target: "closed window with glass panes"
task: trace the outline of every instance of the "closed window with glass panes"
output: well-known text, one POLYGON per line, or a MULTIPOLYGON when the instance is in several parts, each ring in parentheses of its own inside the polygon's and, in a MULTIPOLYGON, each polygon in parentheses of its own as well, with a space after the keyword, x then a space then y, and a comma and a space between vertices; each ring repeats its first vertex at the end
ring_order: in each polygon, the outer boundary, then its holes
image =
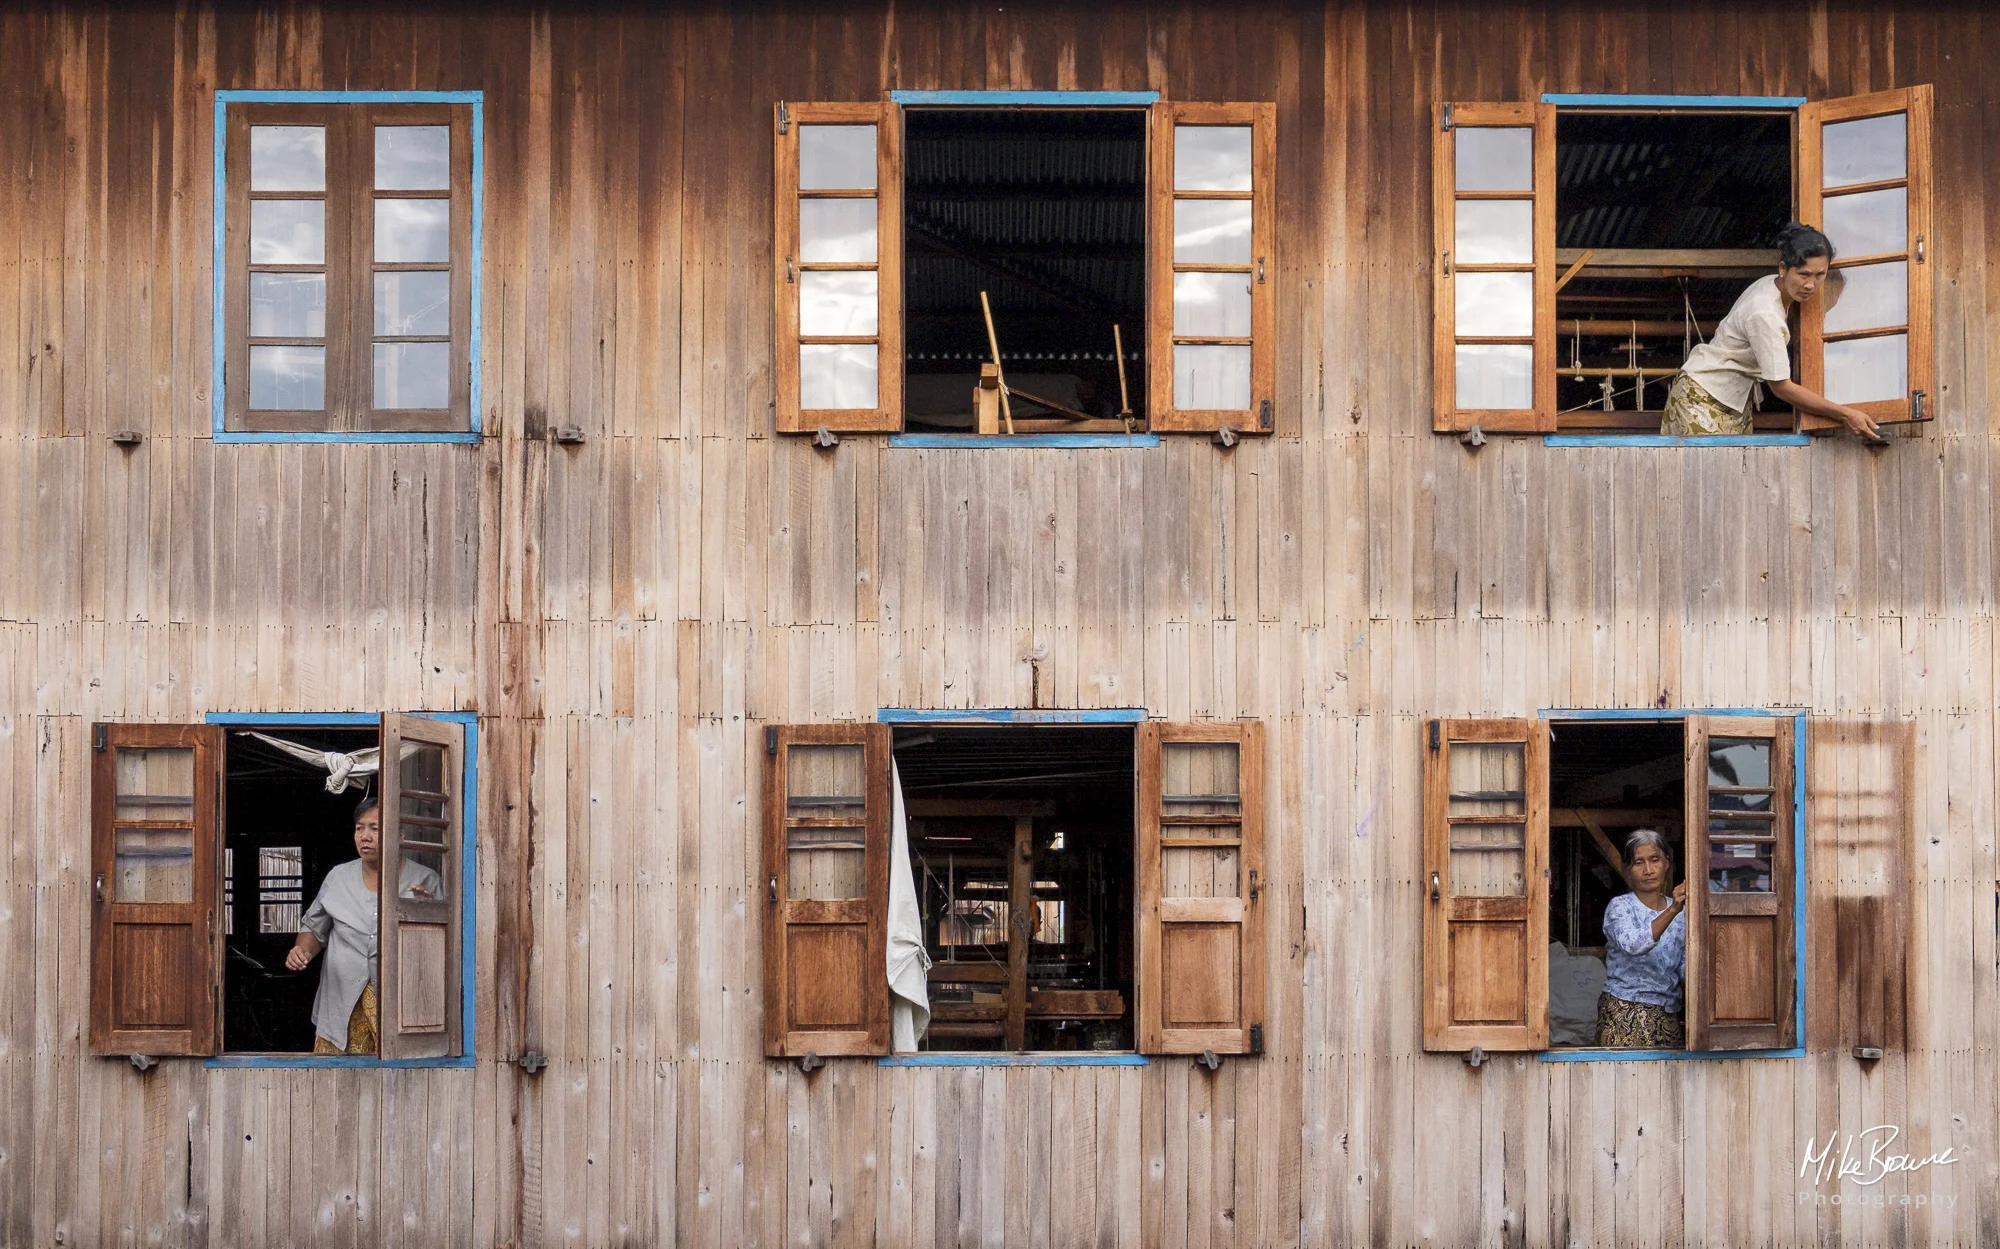
POLYGON ((453 431, 470 429, 472 210, 470 105, 337 103, 333 104, 230 104, 227 116, 224 304, 225 429, 240 431, 355 433, 453 431))

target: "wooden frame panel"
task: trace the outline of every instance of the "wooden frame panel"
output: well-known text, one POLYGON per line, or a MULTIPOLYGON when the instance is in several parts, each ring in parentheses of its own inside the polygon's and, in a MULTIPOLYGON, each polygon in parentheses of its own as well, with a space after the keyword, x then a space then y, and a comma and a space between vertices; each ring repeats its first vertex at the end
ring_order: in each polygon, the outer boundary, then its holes
POLYGON ((380 735, 381 882, 378 893, 380 1057, 387 1059, 441 1057, 461 1052, 463 1011, 461 978, 463 901, 456 893, 462 887, 464 727, 458 723, 399 713, 383 714, 380 735), (436 869, 442 880, 442 896, 406 896, 401 883, 404 854, 424 844, 438 846, 436 869), (425 792, 406 787, 401 762, 405 742, 442 750, 441 790, 425 792))
MULTIPOLYGON (((1902 261, 1907 267, 1907 319, 1906 324, 1831 334, 1824 327, 1830 290, 1801 307, 1800 362, 1802 386, 1826 395, 1826 350, 1829 340, 1863 339, 1901 332, 1906 335, 1907 383, 1902 397, 1852 404, 1880 422, 1907 422, 1935 417, 1934 241, 1932 234, 1932 159, 1933 88, 1926 84, 1864 95, 1810 103, 1801 107, 1799 129, 1799 220, 1825 230, 1827 200, 1857 193, 1905 188, 1907 197, 1907 230, 1902 250, 1836 257, 1835 273, 1872 264, 1902 261), (1907 116, 1905 177, 1830 187, 1825 186, 1824 131, 1828 124, 1901 114, 1907 116)), ((1838 421, 1801 413, 1801 429, 1841 429, 1838 421)))
POLYGON ((1430 720, 1424 757, 1424 930, 1424 1047, 1430 1051, 1529 1051, 1548 1047, 1548 723, 1539 719, 1430 720), (1474 829, 1480 825, 1522 828, 1520 893, 1493 896, 1458 892, 1453 868, 1454 825, 1474 829), (1452 814, 1451 756, 1454 745, 1518 746, 1521 772, 1521 790, 1487 795, 1461 794, 1461 800, 1518 805, 1519 811, 1505 816, 1452 814))
POLYGON ((218 921, 223 745, 222 729, 203 725, 102 723, 93 726, 91 828, 92 912, 90 1050, 91 1054, 206 1055, 215 1053, 221 1029, 222 924, 218 921), (121 900, 116 851, 120 834, 174 833, 186 830, 191 881, 187 899, 170 901, 121 900), (130 808, 186 809, 187 820, 120 819, 118 760, 123 750, 185 750, 191 752, 191 794, 139 793, 130 808))
POLYGON ((902 117, 900 105, 884 101, 863 103, 779 103, 775 106, 774 149, 774 326, 775 426, 778 432, 810 433, 822 427, 838 432, 895 432, 902 429, 904 374, 902 291, 903 271, 903 194, 902 117), (802 259, 800 243, 800 198, 866 198, 867 191, 801 191, 799 156, 801 126, 843 124, 876 126, 876 259, 871 263, 808 262, 802 259), (800 332, 800 299, 804 272, 868 270, 878 274, 877 333, 872 336, 803 338, 800 332), (874 342, 877 349, 877 400, 875 408, 804 408, 801 390, 800 345, 874 342))
POLYGON ((1258 720, 1227 723, 1143 723, 1138 730, 1136 905, 1138 966, 1135 972, 1139 1051, 1152 1054, 1261 1053, 1264 997, 1263 909, 1264 725, 1258 720), (1168 814, 1172 800, 1165 790, 1165 747, 1179 743, 1229 743, 1237 749, 1235 812, 1229 802, 1198 803, 1218 810, 1195 814, 1168 814), (1236 859, 1235 887, 1206 896, 1166 896, 1162 857, 1169 852, 1211 853, 1225 858, 1234 849, 1236 859), (1195 831, 1196 836, 1173 836, 1176 827, 1195 831))
POLYGON ((1149 109, 1147 401, 1150 428, 1156 432, 1207 432, 1230 428, 1239 433, 1271 433, 1275 401, 1276 291, 1278 270, 1275 249, 1275 103, 1200 103, 1160 101, 1149 109), (1251 189, 1247 191, 1175 191, 1175 131, 1177 126, 1248 126, 1251 130, 1251 189), (1242 265, 1176 263, 1174 247, 1174 213, 1177 200, 1244 199, 1251 204, 1251 261, 1242 265), (1251 355, 1249 405, 1244 409, 1182 409, 1174 403, 1174 358, 1176 343, 1249 346, 1251 355), (1246 338, 1220 338, 1176 333, 1174 284, 1176 272, 1242 273, 1250 283, 1250 335, 1246 338))
POLYGON ((1433 154, 1434 228, 1434 429, 1440 432, 1466 431, 1476 425, 1484 431, 1555 432, 1557 428, 1555 388, 1555 105, 1523 103, 1441 103, 1434 109, 1433 154), (1457 280, 1460 272, 1532 272, 1532 336, 1499 338, 1464 338, 1457 333, 1457 280), (1454 256, 1459 201, 1477 199, 1528 200, 1532 202, 1533 241, 1531 263, 1457 265, 1454 256), (1526 409, 1470 409, 1457 405, 1457 348, 1462 345, 1532 345, 1533 408, 1526 409), (1457 141, 1462 128, 1532 128, 1532 188, 1526 192, 1461 191, 1457 184, 1457 141))
POLYGON ((1692 716, 1686 717, 1685 842, 1687 893, 1686 1021, 1690 1050, 1784 1049, 1796 1044, 1794 797, 1794 726, 1790 717, 1692 716), (1769 784, 1752 787, 1751 798, 1769 792, 1769 820, 1738 810, 1717 811, 1717 803, 1743 805, 1737 791, 1711 785, 1710 744, 1716 738, 1762 740, 1769 743, 1769 784), (1711 846, 1769 846, 1769 892, 1738 892, 1710 889, 1711 846), (1771 833, 1747 832, 1740 826, 1769 824, 1771 833), (1711 826, 1724 817, 1739 827, 1729 830, 1711 826))
MULTIPOLYGON (((889 1004, 887 958, 890 798, 890 727, 885 724, 849 724, 767 726, 764 848, 766 912, 763 937, 764 1030, 766 1056, 886 1055, 889 1051, 889 1004), (792 748, 802 746, 854 746, 862 748, 863 808, 862 897, 834 899, 792 898, 790 831, 830 823, 792 815, 788 776, 792 748)), ((836 819, 832 823, 849 827, 851 819, 836 819)))

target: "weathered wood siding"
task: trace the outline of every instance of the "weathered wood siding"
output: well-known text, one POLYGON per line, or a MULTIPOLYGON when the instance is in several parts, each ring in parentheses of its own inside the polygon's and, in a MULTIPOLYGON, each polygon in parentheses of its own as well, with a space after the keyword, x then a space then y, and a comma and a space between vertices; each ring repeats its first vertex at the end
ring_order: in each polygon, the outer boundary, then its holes
POLYGON ((2000 995, 1996 995, 1995 372, 2000 16, 1907 3, 1726 4, 1060 5, 1037 2, 554 12, 10 6, 0 17, 0 1032, 0 1244, 1052 1244, 2000 1244, 2000 995), (872 718, 878 706, 1024 706, 1033 702, 1268 722, 1268 1055, 1207 1074, 1180 1060, 1119 1069, 894 1069, 840 1061, 811 1077, 761 1058, 757 853, 762 724, 872 718), (1429 123, 1434 99, 1531 99, 1544 90, 1834 96, 1924 81, 1937 85, 1938 421, 1891 449, 1567 450, 1503 438, 1476 455, 1430 432, 1429 123), (1278 436, 1224 452, 1198 438, 1146 450, 903 450, 857 435, 829 453, 771 435, 771 101, 873 99, 887 88, 1157 88, 1176 98, 1278 102, 1278 436), (482 724, 477 1070, 239 1071, 173 1060, 150 1073, 86 1056, 88 723, 94 719, 476 707, 482 724), (1798 705, 1857 724, 1815 734, 1806 1059, 1468 1066, 1419 1050, 1420 719, 1651 705, 1798 705), (483 446, 212 446, 209 433, 212 88, 477 88, 487 93, 483 446), (1965 1162, 1875 1190, 1956 1198, 1927 1208, 1799 1205, 1801 1139, 1887 1122, 1965 1162), (1888 1004, 1861 1000, 1871 951, 1831 933, 1868 871, 1856 829, 1897 831, 1907 935, 1888 1004), (1857 1017, 1891 1011, 1910 1046, 1867 1069, 1845 1054, 1857 1017), (538 1079, 513 1065, 524 1046, 552 1058, 538 1079), (552 425, 582 426, 581 448, 549 443, 552 425))

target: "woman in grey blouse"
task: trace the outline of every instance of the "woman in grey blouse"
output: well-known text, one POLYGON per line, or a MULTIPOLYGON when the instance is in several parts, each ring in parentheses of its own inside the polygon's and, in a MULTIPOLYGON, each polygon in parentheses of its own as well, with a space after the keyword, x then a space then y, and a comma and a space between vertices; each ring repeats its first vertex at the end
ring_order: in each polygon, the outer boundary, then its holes
MULTIPOLYGON (((329 871, 312 905, 301 919, 303 927, 285 961, 288 970, 304 971, 323 948, 326 954, 312 1016, 316 1031, 314 1054, 377 1054, 379 1014, 377 1000, 381 814, 376 800, 370 797, 355 810, 353 837, 358 858, 339 864, 329 871)), ((435 870, 405 860, 399 873, 398 892, 405 898, 441 898, 442 882, 435 870)))
POLYGON ((1668 896, 1673 867, 1666 843, 1656 830, 1639 828, 1628 836, 1623 854, 1634 890, 1611 900, 1603 915, 1607 976, 1599 1002, 1597 1042, 1600 1046, 1631 1048, 1681 1048, 1686 1044, 1682 1011, 1686 937, 1684 917, 1686 883, 1673 885, 1668 896))

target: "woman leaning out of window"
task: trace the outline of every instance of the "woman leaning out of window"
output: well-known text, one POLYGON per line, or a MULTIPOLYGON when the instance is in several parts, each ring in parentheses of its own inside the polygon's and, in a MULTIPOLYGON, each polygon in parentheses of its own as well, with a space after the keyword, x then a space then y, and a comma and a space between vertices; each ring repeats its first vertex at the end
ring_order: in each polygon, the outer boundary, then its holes
MULTIPOLYGON (((327 953, 314 1004, 315 1054, 373 1055, 378 1052, 378 947, 381 811, 372 797, 355 809, 353 839, 359 858, 338 864, 328 873, 312 905, 301 920, 303 927, 286 959, 286 967, 295 972, 304 971, 323 948, 327 953)), ((401 897, 423 899, 440 897, 443 885, 435 870, 405 860, 397 882, 401 897)))
POLYGON ((1860 409, 1832 402, 1791 380, 1788 319, 1791 308, 1816 297, 1827 282, 1835 250, 1829 239, 1819 230, 1793 222, 1779 232, 1779 271, 1751 282, 1716 328, 1712 340, 1694 347, 1670 389, 1662 418, 1661 433, 1674 436, 1751 435, 1758 388, 1767 385, 1772 395, 1801 412, 1841 421, 1856 435, 1871 442, 1884 441, 1876 422, 1860 409))
POLYGON ((1633 891, 1612 899, 1603 915, 1607 976, 1599 1002, 1597 1042, 1602 1047, 1676 1049, 1686 1044, 1682 1009, 1686 938, 1684 915, 1686 883, 1671 886, 1672 864, 1664 838, 1653 829, 1638 829, 1628 836, 1623 853, 1633 891))

